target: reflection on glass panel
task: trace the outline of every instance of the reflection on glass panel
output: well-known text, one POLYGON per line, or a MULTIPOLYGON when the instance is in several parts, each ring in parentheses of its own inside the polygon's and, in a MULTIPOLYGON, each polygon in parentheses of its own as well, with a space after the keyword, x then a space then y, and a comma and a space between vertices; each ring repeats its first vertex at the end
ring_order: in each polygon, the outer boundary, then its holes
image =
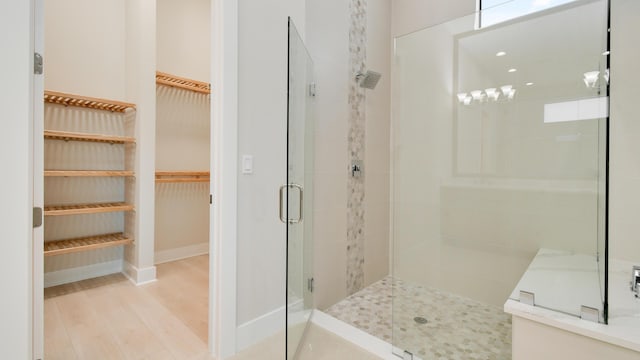
POLYGON ((288 86, 287 157, 287 183, 281 191, 285 198, 286 210, 283 215, 287 224, 287 335, 287 358, 293 360, 313 310, 312 286, 313 287, 312 263, 313 239, 312 215, 313 205, 314 125, 313 95, 311 92, 313 80, 313 64, 304 44, 291 19, 289 23, 288 86))
POLYGON ((428 360, 438 353, 468 349, 483 358, 507 359, 511 357, 511 320, 501 309, 508 298, 520 299, 520 290, 534 295, 536 305, 580 317, 581 305, 597 308, 602 322, 605 287, 599 265, 603 262, 605 198, 607 96, 607 1, 578 1, 477 30, 474 14, 396 39, 393 135, 393 347, 428 360), (415 321, 416 316, 426 318, 426 326, 415 321))

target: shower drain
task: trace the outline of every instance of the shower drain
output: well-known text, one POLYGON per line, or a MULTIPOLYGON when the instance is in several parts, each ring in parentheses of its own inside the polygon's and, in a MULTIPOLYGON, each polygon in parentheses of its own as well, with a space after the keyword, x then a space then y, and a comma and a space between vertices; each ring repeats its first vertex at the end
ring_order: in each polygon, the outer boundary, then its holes
POLYGON ((419 317, 414 317, 414 319, 413 319, 416 323, 421 324, 427 324, 428 322, 429 321, 426 318, 422 317, 417 316, 419 317))

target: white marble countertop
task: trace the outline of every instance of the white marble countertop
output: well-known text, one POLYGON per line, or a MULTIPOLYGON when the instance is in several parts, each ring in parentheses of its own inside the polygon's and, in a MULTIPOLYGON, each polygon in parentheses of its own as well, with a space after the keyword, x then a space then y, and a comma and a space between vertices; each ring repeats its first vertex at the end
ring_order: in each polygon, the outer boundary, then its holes
POLYGON ((600 279, 596 258, 592 255, 568 253, 570 252, 541 248, 533 259, 511 294, 510 298, 518 301, 521 290, 535 294, 535 305, 573 315, 580 316, 581 306, 584 305, 601 310, 604 297, 602 293, 604 278, 600 279))
MULTIPOLYGON (((636 298, 629 288, 631 273, 632 263, 616 260, 611 260, 609 266, 609 315, 608 324, 597 323, 583 320, 578 317, 536 306, 530 306, 519 302, 514 295, 504 305, 504 311, 509 314, 585 336, 640 352, 640 299, 636 298)), ((526 272, 518 286, 526 286, 527 281, 538 280, 545 284, 544 276, 540 276, 539 265, 549 261, 553 258, 545 255, 543 262, 532 261, 532 267, 526 272), (527 274, 533 269, 534 276, 527 274), (526 277, 525 283, 521 284, 526 277)), ((557 266, 557 272, 547 271, 552 267, 546 266, 548 278, 546 282, 552 284, 551 277, 559 276, 564 277, 572 268, 578 258, 564 258, 560 256, 556 257, 558 264, 566 263, 570 266, 557 266)), ((544 290, 540 284, 536 284, 539 293, 544 290)), ((516 287, 514 294, 519 292, 520 288, 516 287)), ((549 254, 546 248, 542 254, 549 254)), ((539 297, 536 292, 536 304, 539 297)))

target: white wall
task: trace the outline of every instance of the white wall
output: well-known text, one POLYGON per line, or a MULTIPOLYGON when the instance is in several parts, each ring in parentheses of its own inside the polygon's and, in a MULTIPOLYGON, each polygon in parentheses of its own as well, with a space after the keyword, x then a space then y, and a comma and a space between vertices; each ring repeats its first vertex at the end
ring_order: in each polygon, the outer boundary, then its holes
POLYGON ((210 31, 211 25, 210 16, 211 0, 189 0, 185 1, 157 0, 157 65, 158 71, 164 72, 205 82, 210 82, 210 31))
POLYGON ((239 2, 239 138, 238 155, 251 154, 254 158, 254 169, 251 175, 239 175, 238 183, 237 298, 237 320, 239 325, 282 307, 285 303, 285 225, 278 220, 278 187, 286 182, 287 47, 287 16, 291 16, 300 32, 304 35, 305 23, 305 2, 292 0, 262 1, 243 0, 239 2))
POLYGON ((637 65, 640 61, 640 50, 637 45, 637 36, 640 31, 640 2, 631 0, 617 0, 612 2, 611 59, 611 77, 610 170, 610 234, 609 243, 611 257, 631 261, 640 264, 640 242, 638 238, 640 227, 638 220, 640 216, 640 163, 637 156, 640 152, 640 126, 636 98, 636 89, 640 76, 637 65))
POLYGON ((374 90, 367 90, 365 106, 366 117, 365 132, 365 222, 364 230, 365 234, 365 261, 364 265, 365 287, 389 274, 389 238, 390 150, 391 86, 391 70, 392 44, 390 36, 391 32, 391 0, 368 0, 367 9, 367 68, 383 73, 382 77, 374 90))
POLYGON ((31 269, 32 259, 31 249, 32 163, 32 149, 33 123, 31 105, 31 97, 33 42, 32 1, 13 0, 3 2, 0 6, 0 45, 3 49, 2 64, 0 71, 3 81, 1 89, 0 104, 4 110, 3 121, 5 134, 10 134, 0 144, 0 163, 5 174, 12 174, 3 178, 0 196, 4 202, 0 215, 0 251, 3 255, 0 268, 5 276, 3 281, 4 295, 0 316, 3 320, 0 330, 0 358, 9 359, 31 359, 31 293, 32 279, 31 269))
POLYGON ((316 307, 323 309, 346 297, 346 266, 347 256, 346 249, 347 217, 346 213, 348 161, 347 152, 348 112, 349 26, 349 1, 309 1, 307 5, 307 46, 314 63, 314 69, 317 82, 316 111, 315 171, 314 196, 314 274, 316 289, 314 297, 316 307))
POLYGON ((136 142, 135 150, 136 154, 134 167, 136 175, 134 186, 135 191, 133 196, 128 196, 135 199, 136 210, 133 214, 129 213, 127 222, 134 222, 135 232, 135 245, 125 247, 125 273, 137 283, 155 280, 154 253, 154 207, 155 195, 154 191, 155 179, 155 129, 156 107, 155 85, 156 53, 156 17, 156 0, 127 0, 125 12, 126 17, 126 99, 136 104, 136 119, 134 123, 136 142))
POLYGON ((444 2, 440 0, 392 0, 392 33, 394 37, 410 33, 433 25, 442 23, 455 18, 473 13, 476 8, 476 0, 451 0, 444 2))
POLYGON ((55 2, 45 1, 45 50, 47 54, 45 88, 52 90, 88 96, 119 100, 125 100, 126 56, 125 0, 110 1, 94 0, 65 0, 55 2))

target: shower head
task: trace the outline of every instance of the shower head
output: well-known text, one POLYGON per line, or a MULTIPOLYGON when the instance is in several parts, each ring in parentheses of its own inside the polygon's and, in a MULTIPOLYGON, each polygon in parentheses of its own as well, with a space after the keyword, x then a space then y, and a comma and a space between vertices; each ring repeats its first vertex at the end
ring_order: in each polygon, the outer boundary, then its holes
POLYGON ((369 89, 374 89, 381 77, 380 73, 374 71, 369 70, 364 73, 360 72, 356 74, 356 80, 361 87, 369 89))

